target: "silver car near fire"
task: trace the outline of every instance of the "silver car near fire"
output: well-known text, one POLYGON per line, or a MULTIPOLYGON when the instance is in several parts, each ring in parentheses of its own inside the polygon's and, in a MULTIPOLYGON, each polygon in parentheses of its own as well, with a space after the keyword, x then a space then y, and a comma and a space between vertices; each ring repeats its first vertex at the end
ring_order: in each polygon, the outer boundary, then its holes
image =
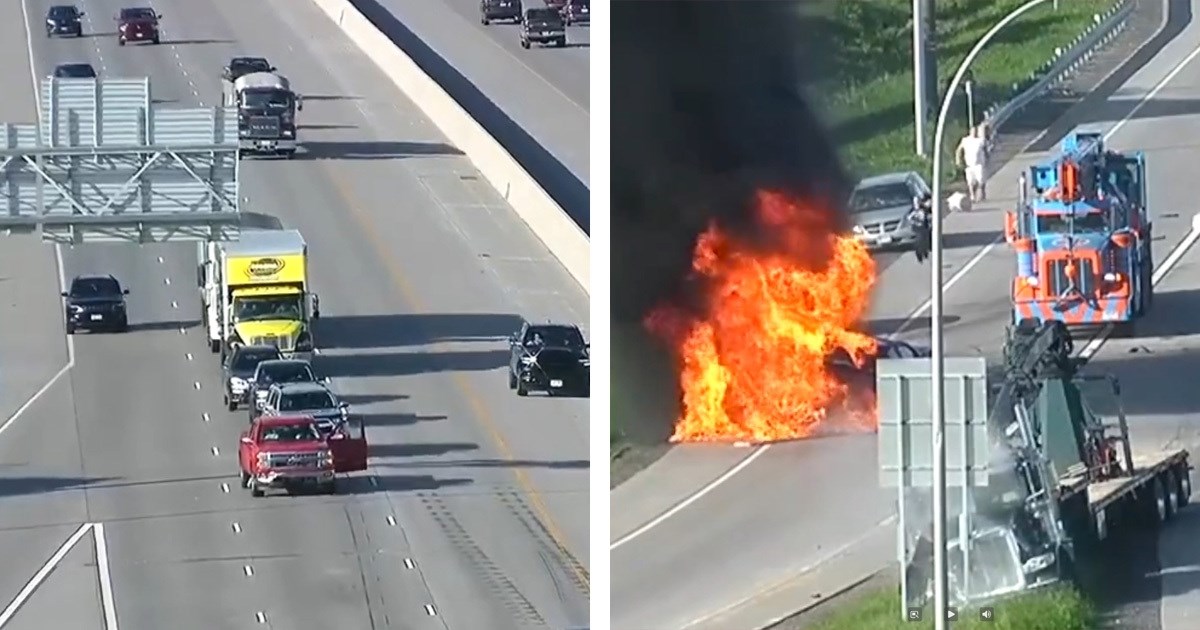
POLYGON ((917 234, 909 216, 914 210, 914 199, 931 193, 930 188, 918 173, 910 171, 885 174, 866 178, 855 187, 848 205, 853 223, 852 229, 855 236, 871 250, 911 247, 916 240, 917 234))

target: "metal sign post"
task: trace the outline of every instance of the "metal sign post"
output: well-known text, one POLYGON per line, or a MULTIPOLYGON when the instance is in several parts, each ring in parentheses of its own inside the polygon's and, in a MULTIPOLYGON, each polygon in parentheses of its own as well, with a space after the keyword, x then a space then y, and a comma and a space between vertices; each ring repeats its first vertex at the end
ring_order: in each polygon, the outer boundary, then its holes
MULTIPOLYGON (((907 608, 923 606, 927 579, 920 579, 922 568, 909 559, 919 550, 909 547, 915 531, 919 539, 929 523, 929 511, 914 513, 909 509, 928 502, 928 493, 937 483, 932 439, 936 424, 931 395, 931 359, 880 359, 876 379, 879 420, 878 454, 881 486, 898 488, 898 557, 901 567, 902 614, 907 608)), ((969 593, 971 515, 972 509, 971 488, 987 486, 988 480, 989 441, 987 431, 988 408, 986 362, 982 357, 943 359, 945 370, 943 389, 946 395, 946 456, 947 486, 960 488, 958 538, 961 555, 960 588, 969 593)))

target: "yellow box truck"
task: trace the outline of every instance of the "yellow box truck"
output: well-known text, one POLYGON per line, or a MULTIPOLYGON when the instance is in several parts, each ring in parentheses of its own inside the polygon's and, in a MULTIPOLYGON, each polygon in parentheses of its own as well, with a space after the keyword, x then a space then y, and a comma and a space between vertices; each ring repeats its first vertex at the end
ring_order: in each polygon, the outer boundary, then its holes
POLYGON ((311 290, 307 274, 307 244, 298 230, 242 229, 239 241, 200 243, 198 277, 203 307, 203 318, 211 351, 223 357, 235 345, 275 345, 287 357, 311 360, 314 348, 313 321, 319 317, 319 299, 311 290))

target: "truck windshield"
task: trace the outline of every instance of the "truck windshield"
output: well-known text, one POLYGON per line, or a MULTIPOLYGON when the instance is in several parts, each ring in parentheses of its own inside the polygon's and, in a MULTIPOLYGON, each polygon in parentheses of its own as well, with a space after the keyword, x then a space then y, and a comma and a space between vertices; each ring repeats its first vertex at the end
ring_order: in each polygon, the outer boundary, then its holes
POLYGON ((291 442, 320 441, 321 437, 313 424, 293 424, 268 426, 263 428, 260 440, 264 442, 291 442))
POLYGON ((281 90, 245 90, 242 95, 242 106, 246 108, 257 109, 285 110, 290 108, 292 103, 292 98, 289 93, 281 90))
POLYGON ((274 320, 301 320, 303 311, 301 300, 301 296, 297 295, 282 296, 239 298, 234 300, 234 320, 238 322, 274 320))
MULTIPOLYGON (((1036 217, 1038 233, 1054 233, 1065 234, 1073 232, 1071 222, 1067 215, 1039 215, 1036 217)), ((1075 215, 1073 231, 1077 233, 1094 232, 1104 232, 1107 228, 1107 219, 1103 213, 1096 212, 1083 215, 1075 215)))

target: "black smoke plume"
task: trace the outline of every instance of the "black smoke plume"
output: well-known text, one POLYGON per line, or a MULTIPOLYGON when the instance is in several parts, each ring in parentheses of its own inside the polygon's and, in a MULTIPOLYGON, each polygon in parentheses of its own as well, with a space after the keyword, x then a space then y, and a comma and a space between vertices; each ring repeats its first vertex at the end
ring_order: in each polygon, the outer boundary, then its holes
POLYGON ((839 201, 845 198, 851 185, 827 137, 801 91, 812 75, 805 70, 821 63, 821 51, 805 49, 807 23, 799 3, 782 0, 699 1, 616 0, 612 5, 612 297, 614 321, 634 323, 665 298, 676 302, 685 283, 695 237, 714 219, 725 229, 754 237, 748 211, 754 189, 770 188, 839 201))

